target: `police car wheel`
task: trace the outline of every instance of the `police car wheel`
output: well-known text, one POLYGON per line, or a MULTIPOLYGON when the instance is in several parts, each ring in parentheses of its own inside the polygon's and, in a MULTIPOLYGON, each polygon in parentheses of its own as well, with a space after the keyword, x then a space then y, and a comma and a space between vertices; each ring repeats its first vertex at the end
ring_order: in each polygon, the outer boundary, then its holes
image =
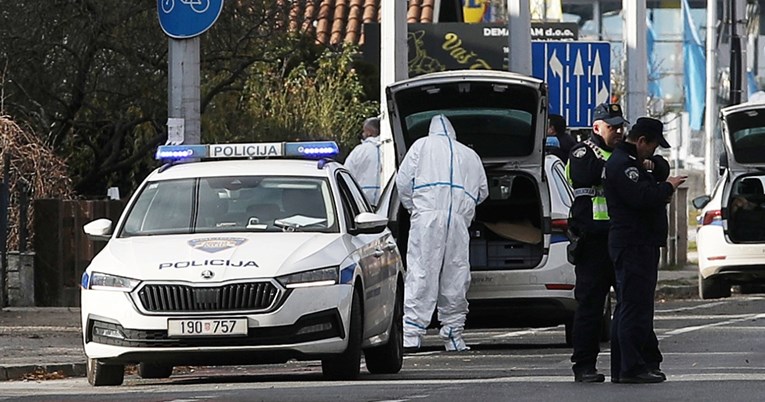
POLYGON ((322 371, 325 378, 335 380, 346 380, 355 379, 360 374, 362 329, 362 307, 358 289, 355 289, 353 293, 349 327, 347 332, 348 338, 348 342, 346 350, 342 353, 333 357, 322 359, 322 371))
POLYGON ((93 386, 98 386, 121 385, 124 380, 124 365, 108 365, 101 362, 97 359, 89 359, 87 361, 87 374, 88 382, 93 386))
POLYGON ((173 371, 173 366, 171 365, 151 363, 141 362, 138 367, 138 373, 141 378, 149 379, 153 379, 166 378, 170 377, 173 371))
POLYGON ((394 374, 400 372, 403 362, 403 301, 404 296, 403 287, 403 281, 399 281, 397 288, 395 305, 388 342, 384 345, 365 350, 365 359, 367 368, 370 373, 377 374, 394 374))
POLYGON ((699 273, 699 295, 701 299, 706 299, 725 298, 731 296, 731 290, 730 283, 722 279, 714 278, 703 278, 699 273))

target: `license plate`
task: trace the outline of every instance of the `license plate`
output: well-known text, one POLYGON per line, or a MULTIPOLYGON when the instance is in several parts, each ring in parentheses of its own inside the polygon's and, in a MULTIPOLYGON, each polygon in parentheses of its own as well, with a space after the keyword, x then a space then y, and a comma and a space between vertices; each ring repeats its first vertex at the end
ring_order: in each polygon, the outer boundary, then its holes
POLYGON ((238 336, 247 335, 248 331, 247 318, 228 318, 226 319, 172 319, 168 320, 168 336, 173 337, 200 336, 238 336))

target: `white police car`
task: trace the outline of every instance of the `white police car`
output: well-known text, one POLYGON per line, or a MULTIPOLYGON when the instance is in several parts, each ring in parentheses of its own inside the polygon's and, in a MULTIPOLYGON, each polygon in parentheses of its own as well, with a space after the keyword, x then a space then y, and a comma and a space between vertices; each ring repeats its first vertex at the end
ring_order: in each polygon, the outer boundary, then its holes
MULTIPOLYGON (((410 146, 418 139, 427 135, 431 118, 439 113, 447 116, 454 127, 458 140, 474 150, 481 157, 489 185, 489 198, 477 206, 475 219, 470 228, 470 248, 471 284, 467 296, 470 303, 466 326, 470 328, 493 327, 549 327, 564 324, 566 343, 571 344, 573 318, 577 305, 574 295, 575 277, 574 267, 567 260, 567 219, 573 196, 565 177, 564 166, 558 158, 544 153, 547 124, 547 95, 545 83, 535 78, 499 71, 464 70, 433 73, 394 83, 386 89, 397 164, 401 162, 410 146)), ((408 242, 409 215, 400 205, 393 179, 382 194, 378 213, 385 215, 403 254, 408 242)), ((610 304, 603 313, 606 327, 610 319, 610 304)))
POLYGON ((279 159, 300 154, 319 158, 338 151, 333 142, 163 146, 157 152, 157 158, 233 158, 237 159, 168 164, 150 174, 132 197, 117 224, 102 218, 84 226, 89 237, 109 241, 83 273, 81 307, 84 348, 88 359, 88 380, 93 386, 122 384, 125 364, 139 364, 139 375, 145 378, 169 378, 175 365, 255 364, 320 359, 325 377, 345 380, 359 375, 362 349, 368 370, 373 373, 398 373, 403 361, 403 264, 396 244, 386 226, 387 218, 372 213, 358 185, 341 164, 327 160, 279 159))

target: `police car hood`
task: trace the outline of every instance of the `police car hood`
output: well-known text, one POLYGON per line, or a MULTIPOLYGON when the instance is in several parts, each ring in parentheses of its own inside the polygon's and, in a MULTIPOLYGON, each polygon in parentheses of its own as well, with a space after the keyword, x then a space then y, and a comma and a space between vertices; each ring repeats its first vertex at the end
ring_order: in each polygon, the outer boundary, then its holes
POLYGON ((192 282, 207 281, 220 281, 251 278, 270 278, 291 273, 341 264, 339 263, 347 256, 341 234, 309 233, 283 233, 179 235, 137 237, 112 239, 107 246, 93 261, 91 266, 96 270, 142 280, 180 280, 192 282), (212 273, 212 278, 202 280, 203 271, 207 277, 212 273))

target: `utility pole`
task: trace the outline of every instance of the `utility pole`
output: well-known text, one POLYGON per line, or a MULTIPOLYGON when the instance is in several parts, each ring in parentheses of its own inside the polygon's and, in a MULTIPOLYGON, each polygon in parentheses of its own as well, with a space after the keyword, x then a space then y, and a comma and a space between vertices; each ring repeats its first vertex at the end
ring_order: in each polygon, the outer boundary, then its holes
POLYGON ((508 61, 509 71, 531 76, 532 71, 531 66, 531 24, 530 3, 526 0, 507 0, 509 41, 508 56, 508 61))
POLYGON ((200 38, 198 36, 188 39, 169 39, 168 72, 168 142, 181 142, 185 144, 200 144, 201 140, 200 105, 200 38))
POLYGON ((625 64, 624 62, 627 119, 634 122, 638 117, 643 116, 647 113, 647 99, 648 95, 647 86, 647 49, 646 16, 646 1, 623 0, 624 20, 624 30, 625 64))
POLYGON ((382 160, 381 188, 386 185, 395 170, 395 150, 387 106, 386 93, 387 86, 393 83, 408 78, 407 43, 407 31, 406 12, 407 2, 390 0, 385 2, 380 9, 381 15, 380 21, 381 29, 380 54, 380 108, 381 116, 380 129, 382 160))
POLYGON ((730 44, 731 44, 730 51, 730 92, 729 105, 735 105, 742 102, 742 78, 744 67, 742 52, 741 41, 738 32, 738 24, 740 19, 738 14, 742 8, 737 7, 738 0, 730 0, 730 27, 731 31, 730 44))
POLYGON ((717 15, 717 0, 707 0, 706 45, 706 91, 705 136, 705 193, 710 195, 717 180, 717 172, 715 168, 717 159, 717 153, 715 149, 715 135, 718 115, 717 94, 717 24, 718 20, 717 15))

